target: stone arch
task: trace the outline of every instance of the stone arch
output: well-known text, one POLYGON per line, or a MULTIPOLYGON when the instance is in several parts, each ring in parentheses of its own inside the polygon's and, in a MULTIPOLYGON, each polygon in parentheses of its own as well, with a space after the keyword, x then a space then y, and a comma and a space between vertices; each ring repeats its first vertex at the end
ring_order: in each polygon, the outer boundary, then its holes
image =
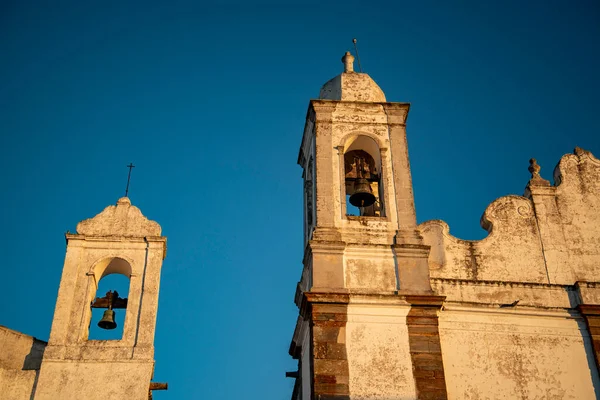
POLYGON ((132 261, 120 256, 116 256, 112 257, 105 257, 95 262, 88 273, 94 276, 97 284, 102 278, 111 274, 120 274, 130 278, 133 272, 132 261))
MULTIPOLYGON (((90 281, 89 300, 91 305, 95 303, 98 298, 102 298, 106 296, 108 291, 117 291, 120 299, 128 299, 131 289, 132 261, 122 257, 116 256, 109 256, 99 260, 92 265, 88 274, 93 278, 93 283, 90 281), (112 277, 107 280, 108 275, 112 277), (121 277, 113 276, 118 275, 121 277)), ((124 305, 125 308, 117 309, 114 315, 118 327, 112 331, 105 332, 96 327, 97 324, 106 309, 91 307, 87 327, 87 336, 88 340, 120 340, 123 338, 125 322, 129 307, 124 305)))
POLYGON ((368 138, 372 140, 380 151, 383 149, 384 151, 387 147, 386 144, 380 136, 376 134, 370 132, 364 131, 352 131, 341 138, 339 145, 345 150, 349 147, 359 138, 368 138))
POLYGON ((358 209, 358 216, 384 216, 382 174, 383 167, 381 151, 381 139, 375 135, 363 132, 354 132, 343 137, 341 148, 341 162, 344 166, 341 170, 344 181, 342 185, 343 190, 342 198, 346 199, 346 215, 354 215, 349 211, 352 209, 358 209), (358 187, 366 188, 367 186, 375 198, 375 203, 368 206, 355 208, 350 203, 351 196, 359 192, 358 187), (359 180, 362 180, 362 186, 359 185, 359 180), (369 183, 365 187, 365 180, 369 183))

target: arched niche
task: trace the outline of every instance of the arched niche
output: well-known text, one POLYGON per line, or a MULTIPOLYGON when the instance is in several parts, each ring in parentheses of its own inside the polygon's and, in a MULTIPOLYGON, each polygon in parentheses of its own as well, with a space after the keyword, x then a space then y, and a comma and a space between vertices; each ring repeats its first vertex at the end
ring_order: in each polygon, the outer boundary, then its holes
POLYGON ((119 257, 110 257, 98 261, 92 268, 91 274, 94 278, 95 286, 92 291, 90 319, 88 333, 88 340, 121 340, 123 336, 125 321, 125 317, 127 313, 127 300, 129 296, 130 288, 130 278, 132 274, 131 262, 119 257), (113 298, 117 299, 112 306, 116 328, 111 330, 105 330, 98 327, 98 323, 103 317, 108 308, 105 307, 99 308, 93 305, 104 304, 110 290, 113 292, 113 298))
POLYGON ((376 141, 372 138, 368 136, 359 134, 359 135, 352 136, 345 141, 344 146, 344 155, 351 151, 360 150, 364 151, 370 155, 373 159, 376 167, 378 171, 381 171, 381 155, 379 146, 376 141))
POLYGON ((344 163, 343 176, 344 182, 342 186, 345 190, 344 196, 346 200, 346 215, 369 216, 379 217, 384 216, 383 195, 383 188, 381 176, 382 172, 381 152, 378 143, 372 138, 366 135, 358 134, 348 137, 343 146, 343 165, 344 163), (352 196, 356 194, 370 192, 374 198, 374 204, 363 207, 351 204, 352 196))

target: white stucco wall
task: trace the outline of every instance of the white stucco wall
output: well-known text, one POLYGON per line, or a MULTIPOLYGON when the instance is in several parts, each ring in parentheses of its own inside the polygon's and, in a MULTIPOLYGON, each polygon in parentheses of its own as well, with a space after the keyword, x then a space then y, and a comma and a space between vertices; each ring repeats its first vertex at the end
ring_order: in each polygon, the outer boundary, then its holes
POLYGON ((42 367, 41 374, 53 378, 41 380, 36 391, 35 400, 105 400, 110 399, 147 400, 149 384, 153 370, 153 362, 129 362, 125 361, 89 362, 60 362, 44 361, 42 367))
POLYGON ((409 310, 408 306, 349 305, 348 309, 348 321, 346 327, 346 336, 349 371, 349 385, 351 400, 384 399, 388 400, 411 399, 416 398, 415 385, 412 374, 412 366, 408 342, 408 333, 406 323, 406 316, 409 310))
POLYGON ((447 310, 439 313, 440 337, 449 399, 464 400, 497 399, 596 399, 599 383, 589 337, 582 319, 572 317, 567 312, 485 311, 465 308, 460 310, 447 310))

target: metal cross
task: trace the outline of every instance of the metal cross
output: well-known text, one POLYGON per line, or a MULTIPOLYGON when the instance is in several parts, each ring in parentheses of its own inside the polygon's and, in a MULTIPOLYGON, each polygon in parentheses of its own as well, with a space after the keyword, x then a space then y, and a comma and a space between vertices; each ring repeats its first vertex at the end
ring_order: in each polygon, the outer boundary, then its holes
POLYGON ((357 43, 357 39, 355 38, 354 37, 353 41, 356 54, 357 62, 358 60, 359 69, 361 73, 363 72, 362 67, 360 62, 360 58, 358 52, 357 43))
POLYGON ((131 163, 127 166, 129 169, 127 184, 126 188, 125 197, 129 196, 128 195, 128 193, 129 187, 131 174, 132 168, 136 167, 131 163))

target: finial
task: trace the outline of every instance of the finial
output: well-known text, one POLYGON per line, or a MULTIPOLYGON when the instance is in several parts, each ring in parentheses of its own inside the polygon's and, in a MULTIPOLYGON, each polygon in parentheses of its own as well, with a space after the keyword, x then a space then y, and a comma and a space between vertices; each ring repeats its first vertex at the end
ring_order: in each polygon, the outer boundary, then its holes
POLYGON ((131 205, 131 200, 127 197, 123 197, 119 199, 118 198, 117 205, 131 205))
POLYGON ((131 163, 127 166, 129 168, 127 184, 126 188, 125 197, 128 197, 128 192, 130 181, 131 174, 132 168, 136 167, 131 163))
POLYGON ((342 58, 342 62, 344 63, 344 71, 345 73, 354 72, 353 66, 354 58, 351 53, 348 50, 342 58))
POLYGON ((539 186, 550 186, 550 182, 547 180, 541 177, 540 172, 541 168, 538 164, 536 158, 532 158, 529 160, 529 164, 528 170, 531 174, 531 178, 528 185, 539 186))
POLYGON ((528 171, 532 174, 532 178, 539 176, 539 171, 540 173, 541 167, 537 164, 537 160, 535 158, 531 158, 529 161, 530 166, 529 164, 528 171))

